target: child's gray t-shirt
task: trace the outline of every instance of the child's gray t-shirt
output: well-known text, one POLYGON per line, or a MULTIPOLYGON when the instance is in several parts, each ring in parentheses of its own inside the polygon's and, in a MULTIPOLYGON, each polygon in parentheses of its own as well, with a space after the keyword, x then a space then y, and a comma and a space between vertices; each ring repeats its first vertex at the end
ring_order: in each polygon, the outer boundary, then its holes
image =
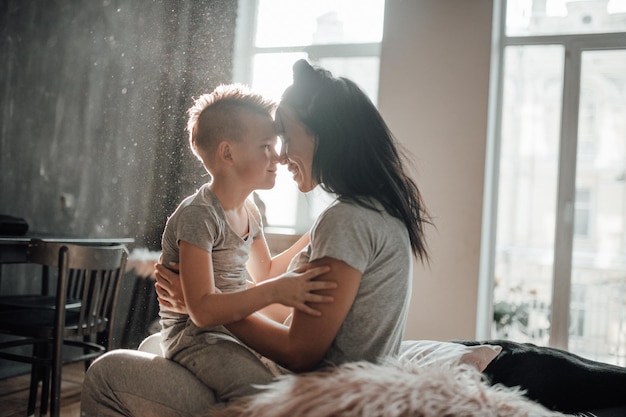
MULTIPOLYGON (((169 262, 179 262, 179 241, 184 240, 211 253, 215 284, 222 292, 230 292, 245 289, 249 275, 245 266, 253 240, 263 235, 260 211, 250 199, 246 200, 245 205, 249 221, 249 232, 244 238, 234 232, 226 220, 224 211, 216 196, 206 183, 194 194, 184 199, 167 221, 162 239, 162 262, 166 267, 169 262)), ((176 343, 176 336, 187 326, 193 325, 188 316, 168 311, 165 307, 160 307, 160 312, 163 340, 163 346, 168 350, 172 349, 176 343)), ((223 333, 229 333, 222 325, 208 330, 217 330, 223 333)))

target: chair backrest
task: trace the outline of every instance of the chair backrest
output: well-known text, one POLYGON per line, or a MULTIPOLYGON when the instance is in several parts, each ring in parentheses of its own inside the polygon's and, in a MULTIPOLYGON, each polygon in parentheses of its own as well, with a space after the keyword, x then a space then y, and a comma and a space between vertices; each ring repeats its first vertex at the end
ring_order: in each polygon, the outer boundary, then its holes
POLYGON ((125 268, 128 252, 124 245, 95 246, 37 241, 29 245, 28 254, 29 262, 57 269, 56 298, 56 321, 57 327, 64 337, 93 336, 107 333, 106 347, 109 349, 112 341, 110 335, 114 321, 120 285, 125 268), (65 311, 67 299, 78 302, 78 307, 65 311), (66 326, 70 321, 72 326, 66 326))

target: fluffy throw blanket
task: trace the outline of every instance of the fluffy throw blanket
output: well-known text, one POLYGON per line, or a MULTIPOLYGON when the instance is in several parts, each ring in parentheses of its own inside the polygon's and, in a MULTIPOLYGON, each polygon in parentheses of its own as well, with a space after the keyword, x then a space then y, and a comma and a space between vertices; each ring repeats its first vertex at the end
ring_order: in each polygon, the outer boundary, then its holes
POLYGON ((279 377, 276 381, 264 387, 260 393, 240 402, 229 405, 219 416, 238 417, 432 417, 542 417, 563 416, 527 399, 520 390, 488 384, 475 366, 461 363, 448 364, 421 365, 415 361, 390 360, 386 363, 378 365, 365 362, 347 364, 329 371, 279 377))

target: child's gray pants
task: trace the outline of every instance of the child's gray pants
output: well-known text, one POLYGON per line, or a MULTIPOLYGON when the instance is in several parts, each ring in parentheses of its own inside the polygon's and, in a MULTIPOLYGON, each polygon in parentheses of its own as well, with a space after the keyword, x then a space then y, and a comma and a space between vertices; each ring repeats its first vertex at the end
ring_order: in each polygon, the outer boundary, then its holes
MULTIPOLYGON (((86 373, 81 398, 81 417, 157 416, 161 417, 198 416, 210 416, 212 412, 222 408, 226 401, 258 392, 252 384, 268 384, 273 378, 272 374, 248 349, 236 343, 220 343, 215 345, 215 352, 207 353, 206 348, 198 351, 198 356, 194 359, 206 363, 206 369, 214 369, 214 391, 203 384, 181 365, 153 354, 133 350, 121 349, 108 352, 93 363, 86 373)), ((194 360, 192 356, 188 356, 187 360, 194 360)))

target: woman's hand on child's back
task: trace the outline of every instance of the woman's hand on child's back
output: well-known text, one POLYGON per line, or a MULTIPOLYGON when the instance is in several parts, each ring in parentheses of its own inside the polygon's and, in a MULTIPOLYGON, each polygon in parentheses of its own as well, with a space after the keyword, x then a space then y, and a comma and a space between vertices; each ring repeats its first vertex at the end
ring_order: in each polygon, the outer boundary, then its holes
POLYGON ((267 285, 272 287, 272 297, 275 302, 297 309, 305 313, 315 316, 320 316, 321 312, 311 307, 306 303, 329 303, 333 302, 333 296, 321 294, 316 291, 334 289, 338 285, 334 282, 313 279, 330 271, 330 267, 326 266, 310 267, 307 263, 296 269, 287 272, 275 278, 262 282, 256 286, 267 285))

